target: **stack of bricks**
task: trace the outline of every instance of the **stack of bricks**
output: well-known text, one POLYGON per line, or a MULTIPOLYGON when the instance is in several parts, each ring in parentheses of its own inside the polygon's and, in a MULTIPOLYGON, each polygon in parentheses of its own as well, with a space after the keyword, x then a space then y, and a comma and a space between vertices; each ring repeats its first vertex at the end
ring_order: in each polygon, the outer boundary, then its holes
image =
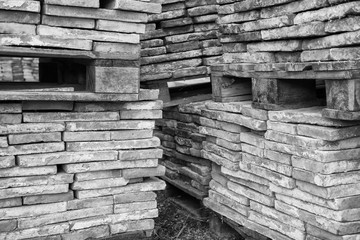
POLYGON ((131 0, 127 1, 101 1, 97 0, 83 1, 74 0, 68 1, 62 1, 46 0, 42 2, 26 0, 28 1, 0 1, 1 16, 0 25, 2 26, 0 42, 0 46, 35 47, 69 49, 85 51, 92 51, 103 57, 108 59, 117 54, 120 54, 128 60, 138 58, 140 51, 140 34, 145 32, 145 24, 147 21, 147 13, 152 13, 161 11, 161 5, 144 2, 131 0))
POLYGON ((13 63, 13 68, 14 80, 16 79, 15 76, 16 76, 14 72, 16 70, 17 74, 20 68, 20 72, 21 71, 17 79, 19 79, 19 81, 32 82, 38 82, 39 80, 39 59, 37 58, 27 58, 25 57, 20 59, 22 65, 18 66, 14 64, 13 63), (21 76, 23 76, 23 80, 21 80, 21 76))
POLYGON ((218 26, 216 23, 218 6, 215 0, 188 1, 180 0, 165 0, 162 6, 162 13, 151 15, 147 27, 146 34, 142 35, 141 42, 142 47, 141 54, 142 56, 141 81, 150 85, 156 82, 163 81, 177 81, 205 77, 209 76, 209 65, 222 62, 222 49, 217 38, 218 26))
POLYGON ((154 219, 158 214, 155 191, 165 189, 165 183, 155 177, 165 173, 164 167, 158 165, 158 159, 162 157, 159 138, 153 136, 155 120, 161 118, 162 102, 156 100, 157 96, 156 92, 141 101, 131 102, 41 102, 28 101, 0 104, 0 148, 0 239, 78 239, 99 238, 121 234, 130 234, 139 236, 150 235, 154 227, 154 219))
POLYGON ((249 102, 225 103, 208 102, 202 115, 219 123, 211 129, 206 123, 201 128, 203 133, 207 132, 207 140, 204 144, 203 156, 214 162, 212 170, 212 180, 210 184, 209 197, 204 199, 204 205, 246 228, 261 234, 256 239, 266 239, 264 236, 274 239, 318 240, 323 239, 356 239, 360 236, 359 225, 359 217, 358 168, 357 159, 359 148, 358 130, 360 126, 358 122, 333 120, 322 117, 321 113, 322 107, 305 108, 296 110, 269 111, 252 108, 249 102))
POLYGON ((39 58, 31 58, 11 57, 0 57, 0 82, 39 82, 39 58))
POLYGON ((168 182, 198 199, 202 200, 208 193, 208 187, 211 177, 211 162, 201 157, 202 143, 205 139, 205 136, 199 132, 199 128, 201 120, 201 111, 205 106, 205 102, 198 102, 196 103, 180 105, 176 107, 164 109, 164 119, 157 121, 158 129, 159 130, 156 134, 161 140, 164 156, 161 162, 166 168, 166 173, 164 179, 168 182))
POLYGON ((357 55, 358 49, 350 46, 358 44, 357 37, 359 28, 355 14, 359 12, 359 1, 351 1, 325 0, 318 1, 304 0, 287 0, 277 1, 269 0, 256 2, 249 0, 220 5, 218 22, 220 25, 221 41, 224 45, 224 61, 228 63, 239 62, 297 62, 343 60, 351 60, 358 59, 357 55))

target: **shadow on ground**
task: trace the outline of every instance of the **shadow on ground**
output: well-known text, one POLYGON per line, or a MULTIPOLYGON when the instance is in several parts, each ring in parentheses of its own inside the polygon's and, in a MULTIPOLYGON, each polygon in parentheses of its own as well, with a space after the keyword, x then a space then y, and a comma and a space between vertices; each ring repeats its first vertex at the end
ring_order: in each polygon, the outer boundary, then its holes
POLYGON ((187 210, 184 209, 177 204, 172 200, 177 197, 172 194, 171 196, 165 191, 156 193, 158 194, 158 199, 159 217, 155 221, 155 230, 153 234, 152 240, 241 240, 242 238, 233 235, 220 237, 210 231, 209 224, 209 219, 212 213, 212 212, 204 209, 200 209, 203 216, 204 214, 208 217, 195 216, 198 214, 192 214, 187 210))

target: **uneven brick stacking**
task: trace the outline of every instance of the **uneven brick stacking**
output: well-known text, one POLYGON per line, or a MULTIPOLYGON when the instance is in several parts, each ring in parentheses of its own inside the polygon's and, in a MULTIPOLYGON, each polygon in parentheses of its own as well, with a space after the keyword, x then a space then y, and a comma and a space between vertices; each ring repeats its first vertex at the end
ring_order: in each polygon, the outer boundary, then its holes
POLYGON ((228 63, 239 62, 255 62, 259 63, 280 62, 299 62, 341 60, 356 60, 358 49, 353 46, 359 43, 357 37, 359 28, 356 15, 359 11, 360 6, 358 1, 321 0, 317 1, 305 0, 288 0, 276 1, 272 0, 258 1, 244 0, 246 1, 225 1, 219 8, 219 17, 218 22, 221 26, 221 41, 224 45, 224 61, 228 63))
POLYGON ((201 116, 201 110, 205 108, 205 102, 198 102, 196 103, 180 105, 176 107, 164 109, 163 119, 155 121, 158 128, 155 134, 161 139, 161 144, 164 151, 164 156, 160 163, 166 167, 166 173, 164 179, 180 189, 201 200, 208 195, 208 186, 211 179, 211 162, 201 157, 202 144, 206 137, 200 132, 201 116))
POLYGON ((39 59, 35 58, 8 57, 0 57, 0 82, 39 82, 39 59))
POLYGON ((56 1, 52 0, 38 1, 14 1, 0 1, 0 10, 2 17, 0 21, 1 31, 0 46, 38 47, 68 49, 98 52, 98 55, 107 58, 137 58, 140 51, 140 34, 145 32, 145 24, 147 21, 147 13, 157 13, 161 12, 161 8, 160 4, 149 3, 130 0, 124 1, 119 1, 115 0, 109 1, 96 0, 84 1, 75 0, 67 1, 56 1))
POLYGON ((142 66, 141 71, 141 80, 144 84, 151 85, 159 82, 187 80, 209 76, 210 71, 209 66, 213 64, 222 62, 222 49, 217 37, 218 33, 218 25, 216 22, 218 5, 215 0, 186 1, 184 0, 165 0, 162 5, 162 13, 150 15, 146 33, 141 36, 141 44, 142 48, 141 53, 142 58, 141 62, 142 66))
POLYGON ((149 97, 143 101, 129 102, 47 102, 26 101, 0 104, 0 239, 77 239, 99 238, 117 234, 151 233, 154 227, 154 219, 158 214, 155 191, 165 189, 165 183, 154 177, 165 174, 165 168, 158 165, 158 159, 162 157, 159 138, 153 136, 155 120, 162 117, 162 102, 149 97))
POLYGON ((360 235, 359 226, 358 158, 359 146, 359 122, 333 120, 322 117, 320 107, 307 108, 295 110, 269 111, 252 108, 249 103, 215 103, 209 102, 202 114, 220 123, 215 127, 200 127, 208 130, 208 137, 204 145, 203 156, 214 162, 210 186, 209 197, 204 200, 204 204, 220 214, 249 229, 273 239, 317 240, 322 239, 358 239, 360 235), (232 130, 223 128, 229 124, 233 125, 232 130), (208 141, 212 147, 207 149, 208 141), (236 125, 238 130, 234 131, 236 125))

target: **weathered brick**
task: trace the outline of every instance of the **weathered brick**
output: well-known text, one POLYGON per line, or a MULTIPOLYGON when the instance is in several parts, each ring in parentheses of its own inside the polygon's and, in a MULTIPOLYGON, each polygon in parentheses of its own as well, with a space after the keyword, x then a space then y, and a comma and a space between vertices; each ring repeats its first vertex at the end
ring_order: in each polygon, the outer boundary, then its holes
POLYGON ((0 151, 0 156, 17 155, 22 155, 38 153, 57 152, 59 152, 65 150, 65 144, 62 142, 57 142, 53 143, 46 143, 30 144, 20 145, 10 146, 6 148, 3 148, 1 152, 0 151))
POLYGON ((154 229, 155 224, 154 220, 150 219, 144 219, 146 220, 130 221, 121 222, 116 224, 110 225, 110 230, 111 234, 114 234, 126 232, 141 231, 150 230, 154 229))
POLYGON ((138 150, 119 150, 118 153, 119 153, 118 158, 120 160, 133 160, 150 159, 148 158, 153 159, 162 158, 163 152, 163 150, 161 149, 142 149, 138 150))
POLYGON ((77 230, 78 231, 73 231, 70 233, 63 234, 62 237, 63 240, 85 240, 91 238, 101 238, 109 236, 110 234, 109 226, 107 225, 103 225, 105 226, 98 226, 85 229, 77 230))
POLYGON ((0 221, 0 233, 3 232, 10 232, 15 230, 17 226, 17 220, 3 220, 5 221, 0 221))
POLYGON ((81 199, 75 199, 68 201, 67 205, 67 209, 70 210, 85 209, 89 209, 87 208, 93 209, 104 206, 112 206, 114 202, 113 197, 111 196, 106 196, 104 197, 100 197, 85 199, 79 200, 81 199))
POLYGON ((17 165, 24 167, 41 166, 48 165, 65 164, 69 163, 88 162, 103 160, 106 161, 112 161, 117 159, 118 152, 114 151, 100 151, 96 152, 62 152, 58 153, 38 154, 18 156, 17 159, 17 165))
POLYGON ((122 187, 112 188, 103 189, 91 190, 77 191, 75 196, 79 199, 90 198, 94 197, 110 195, 114 195, 126 193, 139 192, 145 192, 152 191, 163 190, 166 186, 165 182, 155 178, 150 178, 141 183, 131 184, 122 187))
POLYGON ((153 131, 151 130, 129 130, 125 131, 114 131, 110 132, 110 140, 123 140, 140 139, 151 138, 153 135, 153 131))
POLYGON ((19 197, 48 194, 54 194, 68 192, 69 188, 69 184, 61 184, 57 185, 50 185, 34 186, 26 187, 14 188, 0 189, 0 199, 12 198, 19 197))
POLYGON ((73 174, 72 174, 59 173, 55 175, 43 176, 34 176, 20 177, 0 178, 0 184, 1 188, 8 188, 27 187, 31 186, 48 185, 55 185, 68 183, 72 183, 73 181, 73 174))
POLYGON ((34 196, 27 196, 23 197, 23 203, 24 205, 28 205, 43 204, 48 203, 65 202, 73 199, 74 198, 73 193, 74 192, 70 191, 66 193, 53 194, 49 194, 34 196))
POLYGON ((117 150, 128 149, 147 148, 151 148, 160 146, 160 140, 156 137, 154 137, 150 139, 132 140, 122 141, 100 142, 82 142, 68 143, 66 144, 68 152, 69 151, 87 151, 108 150, 117 150))
POLYGON ((22 111, 22 105, 18 103, 1 103, 0 106, 0 113, 21 113, 22 111))
POLYGON ((124 186, 128 184, 128 180, 125 180, 127 179, 120 177, 122 178, 115 178, 101 179, 85 181, 80 182, 76 182, 72 183, 70 187, 74 190, 80 190, 95 189, 104 188, 117 187, 124 186))
POLYGON ((114 205, 114 212, 115 214, 119 213, 123 213, 136 211, 145 210, 156 209, 157 207, 157 202, 155 201, 147 201, 145 202, 140 202, 126 203, 118 204, 114 205))
POLYGON ((155 167, 159 164, 157 159, 145 159, 147 160, 125 161, 117 161, 95 162, 90 163, 72 164, 66 164, 62 166, 65 172, 70 173, 78 173, 92 171, 108 170, 115 169, 137 168, 155 167))
POLYGON ((69 131, 92 131, 97 130, 99 131, 104 130, 102 131, 109 130, 128 130, 135 129, 133 130, 140 129, 152 129, 156 126, 154 121, 146 120, 141 120, 143 121, 137 120, 123 120, 121 121, 115 121, 107 122, 109 121, 101 122, 70 122, 66 123, 66 130, 69 131))
POLYGON ((0 208, 4 208, 20 206, 22 205, 22 198, 20 197, 18 198, 12 198, 0 199, 0 208))
POLYGON ((88 217, 95 216, 104 215, 113 213, 113 206, 109 205, 111 206, 105 206, 94 208, 89 208, 76 210, 68 211, 53 213, 45 215, 33 217, 25 216, 23 216, 27 218, 19 219, 18 227, 21 229, 31 228, 56 223, 72 220, 88 217))
POLYGON ((271 7, 269 8, 265 8, 261 10, 261 18, 268 18, 285 15, 292 13, 302 12, 307 10, 319 8, 324 7, 328 5, 328 2, 325 0, 300 0, 302 1, 298 1, 290 2, 290 3, 278 6, 271 7))
POLYGON ((50 133, 44 133, 24 134, 8 135, 9 143, 10 144, 23 144, 27 143, 46 142, 57 142, 61 141, 61 133, 59 132, 54 132, 50 133))
POLYGON ((160 165, 155 168, 139 168, 129 169, 125 169, 122 171, 124 179, 130 179, 142 177, 146 177, 163 176, 165 175, 165 167, 160 165))
POLYGON ((21 134, 29 133, 33 133, 54 132, 60 132, 65 130, 65 125, 61 123, 22 123, 24 124, 5 125, 6 127, 6 131, 2 131, 2 129, 0 129, 0 133, 3 134, 18 134, 23 133, 21 134))
POLYGON ((122 175, 122 170, 105 170, 103 171, 96 171, 80 173, 76 173, 75 176, 75 180, 79 182, 83 181, 87 181, 91 180, 109 178, 114 178, 121 177, 122 175))
POLYGON ((24 122, 58 122, 81 121, 108 121, 115 120, 113 121, 119 120, 119 113, 113 112, 103 112, 99 113, 95 112, 85 113, 76 113, 72 112, 68 113, 62 112, 57 112, 53 113, 25 113, 23 114, 24 122))
POLYGON ((152 192, 139 192, 137 193, 131 193, 119 194, 114 196, 114 203, 117 204, 129 203, 138 202, 143 202, 152 201, 156 199, 156 193, 152 192))
POLYGON ((0 123, 3 124, 18 124, 22 122, 22 115, 20 114, 0 114, 0 123))
POLYGON ((10 168, 15 166, 15 157, 13 156, 8 156, 4 157, 0 157, 0 169, 5 168, 10 168))
POLYGON ((244 186, 242 186, 231 181, 229 181, 227 185, 230 190, 241 195, 250 199, 261 203, 267 206, 274 206, 274 198, 264 195, 263 194, 248 188, 244 186))
POLYGON ((120 119, 158 119, 162 118, 162 111, 160 110, 122 110, 124 111, 120 111, 120 119))
POLYGON ((0 234, 0 238, 8 240, 13 239, 23 239, 32 238, 43 237, 60 234, 63 234, 69 231, 69 224, 67 223, 59 223, 61 224, 57 224, 45 226, 37 228, 26 229, 0 234))
POLYGON ((65 212, 66 210, 66 204, 67 203, 63 202, 62 203, 42 204, 41 205, 25 206, 9 208, 4 208, 0 209, 0 219, 9 219, 27 217, 33 217, 42 215, 47 214, 51 214, 59 212, 65 212))

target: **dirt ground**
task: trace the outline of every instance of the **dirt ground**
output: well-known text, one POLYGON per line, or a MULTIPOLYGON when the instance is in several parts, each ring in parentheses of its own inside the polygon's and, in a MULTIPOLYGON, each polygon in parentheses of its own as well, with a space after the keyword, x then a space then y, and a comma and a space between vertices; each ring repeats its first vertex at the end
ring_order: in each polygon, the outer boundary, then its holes
MULTIPOLYGON (((173 202, 172 199, 175 196, 168 196, 167 191, 157 192, 158 196, 158 200, 159 216, 155 221, 155 229, 152 240, 241 240, 241 238, 233 236, 219 237, 214 234, 210 232, 209 223, 209 217, 204 218, 200 218, 191 214, 178 205, 173 202)), ((206 214, 204 214, 209 216, 214 213, 205 210, 206 214)))

